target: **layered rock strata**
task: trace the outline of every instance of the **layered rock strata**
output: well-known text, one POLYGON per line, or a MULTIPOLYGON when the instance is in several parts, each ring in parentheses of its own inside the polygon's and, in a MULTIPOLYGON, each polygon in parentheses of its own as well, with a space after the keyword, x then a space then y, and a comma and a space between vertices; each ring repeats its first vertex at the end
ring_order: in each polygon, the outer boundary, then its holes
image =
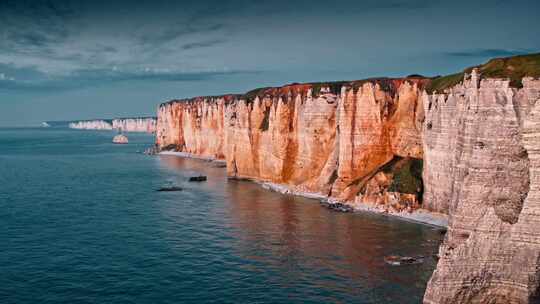
POLYGON ((539 302, 540 232, 539 160, 540 138, 540 80, 523 79, 523 88, 511 88, 507 79, 481 79, 475 70, 460 84, 441 94, 423 95, 426 118, 424 130, 424 175, 425 191, 424 200, 428 208, 436 210, 449 210, 450 218, 449 229, 439 254, 440 258, 437 268, 429 282, 425 297, 425 303, 535 303, 539 302))
POLYGON ((156 144, 160 150, 171 150, 183 152, 201 157, 217 159, 225 159, 225 147, 226 137, 225 130, 226 124, 224 115, 226 106, 237 97, 234 95, 223 95, 225 96, 207 97, 199 97, 187 100, 174 100, 161 105, 158 109, 156 137, 156 144))
POLYGON ((369 201, 386 208, 410 211, 420 206, 422 189, 421 176, 422 151, 421 128, 424 117, 420 101, 422 89, 428 80, 419 76, 401 79, 375 79, 343 83, 317 84, 295 84, 277 88, 268 88, 256 90, 243 95, 231 95, 172 101, 160 106, 158 111, 157 144, 160 149, 179 151, 205 157, 226 160, 228 176, 235 178, 250 179, 284 185, 292 191, 313 193, 333 199, 347 201, 352 204, 363 204, 369 201), (378 185, 381 175, 385 176, 385 185, 378 185), (399 165, 384 166, 391 163, 399 165))
POLYGON ((440 248, 438 265, 427 287, 424 303, 540 303, 540 54, 493 60, 463 73, 430 79, 415 77, 400 79, 370 79, 362 81, 320 84, 295 84, 277 88, 258 89, 244 94, 173 101, 160 106, 157 127, 157 146, 163 150, 173 150, 226 161, 228 176, 235 178, 245 178, 265 182, 275 188, 341 201, 358 208, 369 204, 386 211, 413 211, 420 208, 449 215, 448 232, 440 248))

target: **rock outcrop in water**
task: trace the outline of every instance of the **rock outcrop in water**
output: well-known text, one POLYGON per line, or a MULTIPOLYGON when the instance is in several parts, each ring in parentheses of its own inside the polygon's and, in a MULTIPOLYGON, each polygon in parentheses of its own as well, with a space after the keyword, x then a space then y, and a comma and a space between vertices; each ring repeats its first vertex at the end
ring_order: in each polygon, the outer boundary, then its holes
POLYGON ((112 142, 115 144, 128 144, 128 139, 125 135, 121 134, 117 134, 119 135, 114 136, 112 142))
POLYGON ((118 118, 110 120, 103 119, 89 120, 75 121, 69 123, 69 128, 75 129, 94 130, 121 130, 127 132, 141 132, 154 133, 156 130, 156 118, 152 117, 139 117, 137 118, 118 118))
POLYGON ((426 291, 424 303, 540 303, 540 211, 539 176, 540 156, 540 54, 495 60, 458 74, 436 78, 370 79, 362 81, 319 84, 295 84, 277 88, 257 89, 246 94, 178 100, 161 105, 158 114, 156 143, 160 149, 185 152, 193 155, 226 160, 228 176, 272 183, 296 193, 309 193, 360 208, 367 205, 390 211, 412 211, 420 208, 450 215, 449 230, 439 252, 440 260, 426 291))

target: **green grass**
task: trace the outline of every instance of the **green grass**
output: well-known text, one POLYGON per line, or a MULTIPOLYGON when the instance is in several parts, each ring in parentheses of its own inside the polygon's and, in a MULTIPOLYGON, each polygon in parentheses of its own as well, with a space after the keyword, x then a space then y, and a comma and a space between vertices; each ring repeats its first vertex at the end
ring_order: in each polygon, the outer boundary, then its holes
POLYGON ((338 81, 334 82, 319 82, 311 83, 312 89, 312 96, 316 97, 320 95, 322 88, 327 87, 329 88, 331 93, 338 95, 341 93, 341 88, 345 85, 349 84, 349 82, 345 81, 338 81))
POLYGON ((446 89, 454 86, 462 82, 463 81, 464 73, 462 72, 460 73, 445 76, 439 77, 434 78, 431 82, 426 88, 426 91, 429 93, 438 92, 442 92, 446 89))
MULTIPOLYGON (((312 96, 319 96, 321 91, 323 87, 329 87, 331 92, 335 94, 340 94, 341 88, 345 85, 351 83, 347 81, 338 81, 334 82, 324 82, 306 83, 312 87, 312 96)), ((279 91, 280 87, 264 87, 262 88, 258 88, 250 91, 244 94, 242 98, 249 102, 253 101, 256 97, 263 98, 267 94, 273 91, 279 91)), ((294 83, 287 85, 284 86, 304 85, 299 83, 294 83)), ((285 95, 281 96, 278 92, 278 96, 272 96, 275 97, 286 97, 285 95)))
POLYGON ((491 59, 489 62, 479 67, 479 69, 483 77, 498 78, 510 78, 510 85, 514 87, 522 87, 522 77, 529 77, 540 78, 540 53, 537 54, 525 55, 503 58, 491 59))
POLYGON ((422 191, 423 184, 422 183, 422 173, 423 161, 420 159, 414 159, 403 159, 393 164, 391 170, 393 171, 394 175, 392 183, 387 190, 390 192, 397 192, 402 193, 417 194, 422 191))
POLYGON ((540 53, 535 54, 523 55, 503 58, 497 58, 489 60, 487 63, 477 66, 467 68, 463 72, 446 76, 433 78, 433 79, 426 89, 428 93, 432 93, 436 91, 440 93, 447 89, 456 85, 462 82, 465 73, 471 73, 474 68, 478 68, 482 78, 506 78, 510 80, 510 86, 519 88, 523 86, 522 81, 522 77, 529 77, 540 78, 540 53))
POLYGON ((265 92, 269 89, 271 89, 271 87, 262 87, 264 88, 259 88, 249 91, 246 93, 242 95, 242 98, 249 102, 255 100, 257 96, 258 97, 260 98, 264 97, 265 92))

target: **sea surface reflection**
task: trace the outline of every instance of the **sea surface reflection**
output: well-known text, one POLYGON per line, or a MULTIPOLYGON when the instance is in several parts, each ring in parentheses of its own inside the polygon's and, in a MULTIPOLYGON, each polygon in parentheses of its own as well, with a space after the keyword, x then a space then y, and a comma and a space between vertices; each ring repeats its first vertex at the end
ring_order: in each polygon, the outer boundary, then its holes
POLYGON ((250 271, 275 273, 267 278, 270 285, 294 290, 289 298, 300 301, 311 294, 316 294, 324 300, 359 299, 364 303, 384 303, 390 301, 397 303, 418 303, 435 264, 433 254, 437 252, 441 237, 438 229, 383 216, 363 213, 357 214, 346 214, 333 212, 321 207, 316 200, 281 194, 269 191, 254 183, 245 181, 227 180, 224 169, 218 167, 215 163, 172 156, 160 156, 161 165, 167 170, 178 172, 183 176, 190 173, 209 175, 208 185, 198 185, 198 191, 207 191, 212 198, 224 205, 209 211, 208 217, 221 222, 228 232, 226 239, 235 255, 244 261, 250 261, 238 266, 250 271), (425 263, 421 265, 394 267, 385 264, 383 258, 392 254, 427 256, 425 263), (306 294, 298 294, 302 289, 306 294))
POLYGON ((126 145, 112 145, 113 132, 82 131, 50 128, 46 129, 0 129, 0 223, 4 231, 0 235, 0 303, 356 303, 419 303, 435 263, 431 256, 436 251, 441 238, 438 229, 372 214, 341 214, 324 209, 314 200, 267 191, 255 183, 227 180, 224 168, 214 163, 171 156, 148 156, 138 153, 153 143, 153 137, 145 134, 128 134, 130 143, 126 145), (424 264, 399 267, 386 266, 382 258, 391 254, 427 256, 424 264), (189 176, 207 174, 208 182, 189 183, 189 176), (180 186, 183 192, 156 192, 160 187, 180 186))

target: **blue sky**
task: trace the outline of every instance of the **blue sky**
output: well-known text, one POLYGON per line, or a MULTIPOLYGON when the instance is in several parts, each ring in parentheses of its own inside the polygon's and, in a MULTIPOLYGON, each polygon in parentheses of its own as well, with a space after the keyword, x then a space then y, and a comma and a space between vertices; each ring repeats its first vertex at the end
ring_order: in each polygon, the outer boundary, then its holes
POLYGON ((0 126, 19 126, 36 125, 45 120, 65 120, 104 117, 153 115, 159 103, 175 98, 243 92, 256 87, 281 85, 292 82, 345 80, 379 76, 402 76, 410 74, 434 75, 451 73, 495 57, 540 51, 540 1, 518 1, 481 0, 476 1, 398 0, 385 1, 336 0, 332 1, 300 0, 249 1, 245 0, 197 1, 54 1, 0 0, 0 126))

